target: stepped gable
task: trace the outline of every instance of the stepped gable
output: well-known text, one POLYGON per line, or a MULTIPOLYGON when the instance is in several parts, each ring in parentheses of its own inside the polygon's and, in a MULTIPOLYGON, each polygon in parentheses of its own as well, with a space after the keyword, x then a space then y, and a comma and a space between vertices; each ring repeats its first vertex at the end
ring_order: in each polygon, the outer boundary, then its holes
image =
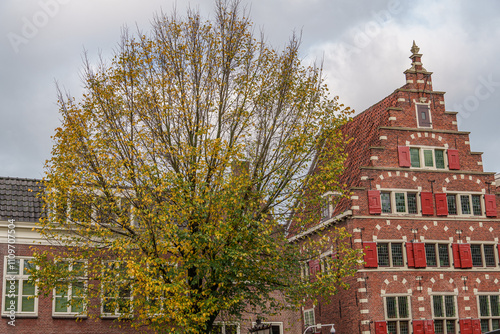
POLYGON ((13 219, 17 221, 30 222, 37 222, 42 215, 43 206, 41 198, 38 197, 39 192, 43 189, 43 185, 41 185, 41 180, 35 179, 27 179, 7 177, 0 177, 0 220, 4 220, 13 219))

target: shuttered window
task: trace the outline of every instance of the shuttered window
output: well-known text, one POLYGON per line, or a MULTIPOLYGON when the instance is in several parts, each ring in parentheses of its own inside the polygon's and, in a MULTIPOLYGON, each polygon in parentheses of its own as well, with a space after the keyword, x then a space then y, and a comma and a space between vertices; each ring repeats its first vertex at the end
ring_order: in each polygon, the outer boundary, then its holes
POLYGON ((486 216, 489 217, 497 217, 497 213, 496 198, 494 194, 487 194, 485 195, 484 195, 486 211, 486 216))
POLYGON ((381 202, 380 191, 376 190, 369 190, 368 193, 369 213, 372 214, 380 214, 381 212, 381 202))
POLYGON ((428 192, 423 192, 419 195, 421 195, 421 199, 422 213, 424 215, 432 215, 434 214, 433 201, 432 193, 428 192))
POLYGON ((439 194, 435 194, 436 206, 436 214, 439 216, 447 216, 448 214, 448 209, 447 198, 446 194, 442 193, 437 193, 439 194))
POLYGON ((480 323, 481 331, 484 332, 500 329, 500 300, 499 295, 478 295, 479 305, 479 309, 480 323))
POLYGON ((410 155, 411 163, 411 167, 418 168, 420 168, 420 149, 418 148, 410 148, 410 155))
POLYGON ((389 334, 409 334, 409 325, 410 317, 408 296, 391 296, 389 297, 385 297, 386 314, 387 324, 387 329, 389 334))
POLYGON ((473 264, 472 260, 471 249, 470 244, 456 243, 452 245, 454 261, 454 267, 457 268, 472 268, 473 264))
POLYGON ((399 166, 402 167, 410 167, 411 163, 410 154, 410 148, 407 146, 398 146, 398 154, 399 166))
POLYGON ((364 254, 365 267, 368 268, 377 268, 378 266, 377 253, 377 244, 374 242, 363 242, 363 246, 365 255, 364 254))
POLYGON ((459 158, 458 150, 454 149, 448 149, 447 153, 448 157, 448 162, 450 171, 451 170, 458 170, 460 169, 460 165, 459 158))

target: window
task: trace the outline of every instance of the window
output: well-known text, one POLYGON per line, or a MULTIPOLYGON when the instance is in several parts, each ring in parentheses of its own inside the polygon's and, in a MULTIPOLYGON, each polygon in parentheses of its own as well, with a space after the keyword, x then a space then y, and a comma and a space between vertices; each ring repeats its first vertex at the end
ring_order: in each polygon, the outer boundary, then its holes
MULTIPOLYGON (((262 322, 262 324, 272 325, 271 326, 270 330, 271 328, 270 334, 283 334, 283 324, 280 322, 262 322)), ((252 324, 255 325, 255 323, 252 324)))
POLYGON ((211 332, 213 334, 240 334, 240 324, 236 322, 215 322, 213 328, 211 332))
POLYGON ((396 192, 383 192, 380 194, 381 198, 382 213, 389 213, 412 214, 418 214, 417 198, 417 194, 412 192, 394 191, 396 192))
POLYGON ((311 326, 316 324, 315 319, 314 309, 307 309, 309 310, 304 310, 304 326, 311 326))
POLYGON ((416 104, 416 111, 417 115, 418 127, 420 127, 431 128, 432 126, 430 114, 430 108, 428 104, 416 104))
POLYGON ((378 265, 382 267, 402 267, 404 262, 403 259, 402 243, 377 243, 378 265))
POLYGON ((442 244, 426 243, 425 246, 426 260, 427 266, 440 267, 450 267, 449 254, 449 250, 448 252, 449 244, 442 244))
POLYGON ((320 204, 321 218, 323 220, 329 219, 333 213, 337 202, 338 202, 339 197, 340 193, 334 192, 326 192, 328 193, 324 194, 320 204))
POLYGON ((433 308, 434 324, 435 334, 445 334, 456 333, 456 323, 457 319, 456 308, 456 300, 455 296, 451 295, 434 295, 432 299, 433 304, 433 308))
POLYGON ((410 155, 411 167, 416 168, 439 169, 445 169, 445 158, 444 149, 432 148, 414 147, 410 147, 410 155))
POLYGON ((58 264, 61 268, 61 270, 69 271, 71 276, 76 279, 70 281, 60 282, 54 290, 53 307, 53 316, 59 316, 69 315, 72 316, 82 314, 85 310, 84 300, 85 294, 85 264, 82 262, 73 262, 65 261, 58 264))
POLYGON ((408 302, 408 296, 389 296, 385 298, 386 313, 387 325, 387 329, 389 334, 409 334, 409 324, 411 316, 409 311, 410 309, 408 302))
POLYGON ((479 295, 478 297, 481 328, 481 332, 485 332, 497 329, 500 329, 500 300, 498 295, 479 295))
POLYGON ((482 212, 481 195, 471 194, 447 194, 447 198, 448 212, 449 215, 467 215, 482 216, 483 214, 482 212))
POLYGON ((123 263, 115 262, 108 262, 105 263, 102 282, 102 294, 101 313, 103 317, 114 317, 127 316, 131 314, 131 310, 132 292, 130 282, 129 280, 123 280, 126 275, 126 267, 123 263))
POLYGON ((496 261, 495 254, 494 245, 482 244, 471 244, 471 248, 472 264, 475 267, 492 267, 496 266, 496 261))
POLYGON ((17 314, 22 315, 29 315, 36 316, 38 300, 35 296, 36 294, 36 286, 28 281, 30 277, 29 271, 33 266, 33 265, 29 258, 10 258, 6 255, 4 258, 4 262, 3 299, 2 315, 6 315, 13 311, 17 314))

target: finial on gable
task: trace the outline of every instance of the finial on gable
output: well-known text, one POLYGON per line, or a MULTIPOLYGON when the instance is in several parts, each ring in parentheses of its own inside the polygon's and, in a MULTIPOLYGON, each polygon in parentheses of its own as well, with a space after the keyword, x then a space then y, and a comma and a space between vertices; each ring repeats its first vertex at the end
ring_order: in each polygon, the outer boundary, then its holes
POLYGON ((418 54, 418 53, 420 49, 416 44, 414 39, 413 41, 413 44, 411 50, 410 50, 414 56, 415 55, 418 54))

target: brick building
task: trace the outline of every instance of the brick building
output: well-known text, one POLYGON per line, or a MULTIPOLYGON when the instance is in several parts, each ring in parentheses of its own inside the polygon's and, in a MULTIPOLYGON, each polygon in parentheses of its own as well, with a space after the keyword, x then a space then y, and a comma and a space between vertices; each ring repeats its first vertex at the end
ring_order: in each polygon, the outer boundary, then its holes
MULTIPOLYGON (((33 254, 30 246, 36 245, 39 250, 49 249, 51 243, 41 237, 35 224, 41 217, 43 209, 43 203, 37 195, 41 189, 40 180, 0 177, 0 276, 3 281, 0 285, 1 307, 0 333, 31 334, 35 333, 46 334, 54 333, 93 334, 97 333, 112 334, 137 333, 127 321, 117 322, 117 313, 105 309, 102 300, 91 300, 90 302, 101 307, 89 308, 87 314, 82 314, 81 306, 68 305, 64 303, 71 294, 73 298, 78 298, 78 293, 83 291, 85 277, 82 278, 82 283, 80 287, 73 284, 64 291, 55 291, 47 297, 29 298, 35 295, 37 288, 28 282, 29 276, 25 269, 30 266, 30 260, 33 254)), ((268 316, 262 322, 271 326, 272 334, 301 333, 300 314, 294 311, 288 311, 280 315, 268 316)), ((228 319, 217 319, 213 334, 234 334, 247 333, 257 319, 256 314, 246 314, 241 322, 228 319)))
MULTIPOLYGON (((296 242, 321 230, 327 233, 329 226, 345 227, 352 235, 352 247, 365 250, 365 263, 350 281, 351 288, 336 295, 327 304, 324 300, 316 305, 309 304, 302 310, 304 325, 322 323, 335 323, 337 333, 385 334, 390 333, 406 334, 453 333, 470 334, 483 333, 500 327, 500 281, 499 224, 494 173, 483 172, 481 152, 470 152, 469 133, 457 130, 456 112, 445 110, 444 92, 433 90, 431 75, 422 65, 419 49, 414 43, 411 49, 411 68, 405 71, 405 84, 385 98, 355 117, 343 129, 346 136, 353 139, 346 147, 348 156, 342 182, 347 184, 352 195, 337 202, 332 194, 327 195, 331 200, 322 223, 290 239, 296 242)), ((309 262, 309 273, 324 270, 315 259, 309 262)), ((332 254, 331 250, 321 255, 319 260, 332 254)), ((323 333, 328 333, 330 328, 322 328, 323 333)))

